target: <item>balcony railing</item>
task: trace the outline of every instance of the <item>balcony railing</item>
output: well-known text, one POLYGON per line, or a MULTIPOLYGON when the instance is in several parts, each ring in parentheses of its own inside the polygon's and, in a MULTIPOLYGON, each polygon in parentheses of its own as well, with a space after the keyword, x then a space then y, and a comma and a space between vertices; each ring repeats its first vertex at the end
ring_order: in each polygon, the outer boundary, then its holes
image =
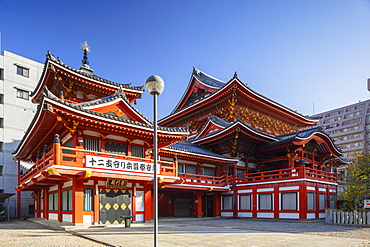
POLYGON ((306 178, 310 178, 315 180, 326 181, 337 182, 338 178, 337 173, 332 173, 320 170, 304 167, 295 167, 291 168, 278 170, 276 170, 254 173, 243 174, 235 176, 230 176, 229 180, 233 184, 247 183, 256 182, 271 181, 275 181, 291 179, 306 178))
MULTIPOLYGON (((337 182, 339 178, 337 174, 305 167, 304 166, 285 169, 243 174, 234 176, 230 175, 214 176, 210 176, 195 174, 177 173, 177 162, 166 162, 160 161, 160 175, 178 177, 182 178, 181 183, 198 185, 213 186, 218 186, 220 187, 233 184, 249 183, 284 180, 291 179, 305 178, 322 181, 337 182)), ((79 148, 74 148, 60 147, 58 144, 54 145, 54 150, 42 153, 44 154, 39 156, 34 165, 21 176, 21 183, 23 183, 44 171, 49 167, 55 165, 59 165, 84 168, 87 164, 84 164, 84 158, 88 155, 109 157, 113 159, 128 160, 142 162, 152 163, 152 159, 147 159, 108 153, 90 151, 79 148)))
POLYGON ((180 173, 177 175, 183 179, 182 182, 184 182, 186 184, 203 185, 208 186, 218 186, 220 187, 228 185, 228 176, 226 175, 221 176, 217 177, 211 176, 202 175, 192 174, 180 173))
MULTIPOLYGON (((44 153, 41 157, 39 156, 35 164, 22 175, 21 176, 21 183, 23 183, 44 171, 49 167, 55 165, 61 165, 66 166, 77 167, 82 168, 87 166, 84 163, 84 157, 87 155, 99 156, 107 158, 118 159, 124 161, 126 160, 149 163, 153 163, 153 160, 149 159, 127 156, 116 154, 107 153, 91 151, 86 150, 79 148, 58 147, 58 145, 54 145, 54 150, 44 153)), ((160 165, 160 175, 167 176, 172 176, 176 177, 177 167, 177 162, 169 162, 161 161, 157 163, 160 165)))

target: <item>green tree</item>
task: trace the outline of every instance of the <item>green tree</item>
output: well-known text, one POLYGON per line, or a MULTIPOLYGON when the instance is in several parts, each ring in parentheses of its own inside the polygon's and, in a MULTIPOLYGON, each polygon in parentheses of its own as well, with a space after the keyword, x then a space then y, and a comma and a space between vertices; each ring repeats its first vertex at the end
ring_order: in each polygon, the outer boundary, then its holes
POLYGON ((366 152, 361 154, 357 154, 355 158, 349 166, 347 170, 346 183, 345 189, 340 193, 340 198, 345 201, 342 205, 341 209, 351 211, 358 208, 361 204, 362 200, 370 197, 370 152, 366 152))

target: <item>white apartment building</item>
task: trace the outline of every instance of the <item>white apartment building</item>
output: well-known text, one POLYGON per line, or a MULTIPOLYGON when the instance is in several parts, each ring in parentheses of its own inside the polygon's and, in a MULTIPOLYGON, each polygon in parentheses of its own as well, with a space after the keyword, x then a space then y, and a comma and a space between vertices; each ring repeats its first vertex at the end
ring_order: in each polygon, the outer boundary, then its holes
MULTIPOLYGON (((31 121, 36 110, 36 105, 32 104, 29 96, 36 86, 40 78, 43 68, 43 64, 5 50, 0 57, 0 195, 6 193, 14 193, 14 195, 5 200, 4 206, 6 210, 6 216, 15 217, 17 210, 17 195, 15 189, 17 185, 18 173, 18 164, 13 159, 12 151, 16 149, 31 121)), ((22 192, 21 196, 22 204, 21 215, 33 216, 34 203, 30 193, 26 193, 22 192)), ((27 164, 22 164, 22 169, 27 170, 27 164)))
POLYGON ((323 126, 324 131, 332 137, 338 147, 342 149, 344 158, 351 159, 354 153, 360 153, 366 151, 370 151, 370 99, 353 104, 338 108, 310 116, 312 117, 320 117, 319 125, 323 126))

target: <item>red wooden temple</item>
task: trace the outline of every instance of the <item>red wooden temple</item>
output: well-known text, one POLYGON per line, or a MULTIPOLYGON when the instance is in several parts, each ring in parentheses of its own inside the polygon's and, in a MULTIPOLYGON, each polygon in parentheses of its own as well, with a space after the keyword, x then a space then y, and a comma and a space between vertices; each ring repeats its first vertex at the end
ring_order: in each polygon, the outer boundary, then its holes
POLYGON ((134 221, 150 221, 153 217, 153 174, 157 172, 159 189, 159 216, 210 217, 218 216, 304 219, 323 218, 325 208, 335 207, 335 196, 337 192, 337 178, 336 167, 344 162, 340 158, 341 152, 334 144, 332 139, 317 126, 317 120, 308 118, 277 103, 252 90, 235 75, 229 82, 223 82, 194 68, 187 89, 171 114, 159 121, 158 140, 160 163, 157 171, 153 170, 153 123, 134 108, 133 103, 142 97, 143 88, 109 81, 94 75, 91 69, 82 67, 78 70, 71 68, 49 53, 46 60, 44 70, 37 87, 32 94, 33 102, 38 105, 38 110, 23 139, 14 153, 15 160, 35 162, 31 169, 19 176, 17 191, 19 204, 22 191, 33 191, 36 217, 80 224, 115 224, 124 221, 120 216, 134 216, 134 221))

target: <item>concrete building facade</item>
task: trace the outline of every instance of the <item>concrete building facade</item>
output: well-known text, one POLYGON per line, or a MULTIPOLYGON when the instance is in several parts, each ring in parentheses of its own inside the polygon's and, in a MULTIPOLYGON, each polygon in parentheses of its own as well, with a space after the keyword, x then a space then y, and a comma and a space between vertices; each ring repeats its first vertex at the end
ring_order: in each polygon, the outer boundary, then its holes
POLYGON ((320 118, 319 124, 323 127, 324 131, 332 137, 338 147, 342 149, 343 153, 342 157, 350 159, 354 154, 366 151, 370 151, 370 99, 365 101, 361 101, 357 103, 348 105, 317 114, 313 115, 312 117, 320 118))
MULTIPOLYGON (((13 160, 12 152, 16 149, 18 145, 29 125, 36 111, 36 106, 32 104, 29 96, 30 92, 34 89, 38 82, 43 69, 43 64, 38 62, 21 56, 5 50, 0 57, 0 194, 9 194, 13 193, 14 195, 5 200, 4 204, 6 216, 16 217, 17 196, 14 188, 17 186, 18 172, 17 162, 13 160)), ((21 211, 22 215, 33 216, 34 203, 30 193, 22 193, 22 207, 21 211)), ((22 172, 24 172, 32 165, 22 162, 22 172)))

